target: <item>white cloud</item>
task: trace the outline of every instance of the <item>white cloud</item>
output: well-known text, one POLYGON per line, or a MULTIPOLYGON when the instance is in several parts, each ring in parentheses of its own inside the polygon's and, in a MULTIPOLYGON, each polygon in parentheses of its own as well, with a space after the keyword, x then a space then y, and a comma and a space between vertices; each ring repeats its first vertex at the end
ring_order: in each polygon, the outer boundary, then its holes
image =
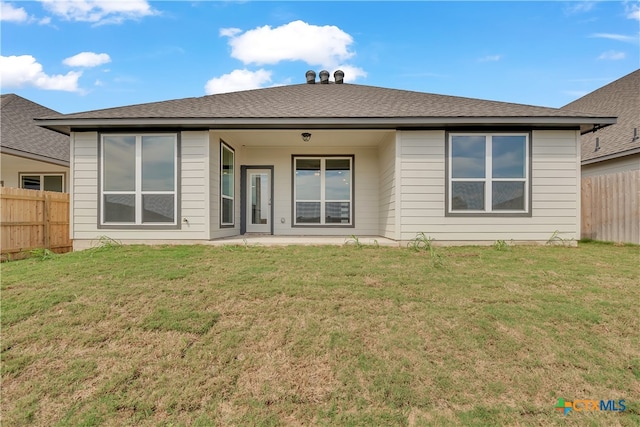
POLYGON ((23 7, 18 8, 15 7, 11 4, 2 2, 0 5, 0 21, 17 22, 24 22, 30 18, 23 7))
POLYGON ((499 55, 489 55, 479 59, 479 62, 496 62, 501 60, 503 56, 498 54, 499 55))
POLYGON ((41 18, 38 22, 39 25, 47 25, 51 23, 51 17, 43 17, 45 18, 41 18))
POLYGON ((242 30, 237 28, 224 28, 219 30, 219 35, 222 37, 233 37, 242 32, 242 30))
POLYGON ((63 62, 66 65, 73 67, 94 67, 111 62, 111 58, 108 54, 104 53, 97 54, 92 52, 83 52, 74 56, 64 59, 63 62))
POLYGON ((146 0, 129 0, 125 1, 105 0, 40 0, 43 4, 44 8, 55 15, 70 21, 78 21, 95 23, 96 25, 107 24, 118 24, 128 19, 137 20, 146 16, 158 14, 149 4, 146 0))
POLYGON ((245 69, 241 70, 237 69, 228 74, 225 74, 219 77, 213 78, 208 81, 205 86, 205 91, 207 95, 239 91, 259 88, 271 82, 271 76, 272 72, 262 69, 256 71, 252 71, 245 69))
POLYGON ((572 3, 565 7, 565 13, 569 15, 589 12, 593 9, 595 5, 595 1, 577 1, 572 3))
POLYGON ((620 52, 612 50, 608 50, 610 51, 603 52, 598 58, 600 60, 620 60, 624 59, 627 55, 623 52, 620 52))
POLYGON ((569 95, 573 97, 579 98, 589 93, 589 91, 569 90, 564 90, 563 93, 569 95))
MULTIPOLYGON (((367 77, 367 73, 361 68, 348 65, 341 65, 336 67, 336 71, 338 69, 342 70, 345 74, 344 77, 344 82, 349 83, 356 81, 358 77, 363 77, 363 78, 367 77)), ((333 78, 333 73, 331 73, 331 78, 333 78)))
POLYGON ((275 64, 282 61, 303 61, 310 65, 318 65, 328 68, 333 68, 337 64, 354 56, 353 52, 349 51, 349 47, 353 42, 352 36, 335 26, 315 26, 299 20, 278 27, 264 26, 241 33, 231 29, 223 29, 219 33, 230 38, 229 43, 232 49, 231 56, 247 64, 275 64))
POLYGON ((595 33, 590 36, 590 37, 597 38, 602 38, 614 40, 618 41, 636 43, 639 41, 638 37, 635 37, 618 34, 606 33, 595 33))
POLYGON ((637 4, 630 4, 629 2, 625 2, 625 8, 626 16, 628 19, 632 19, 640 21, 640 6, 637 4))
POLYGON ((64 75, 54 75, 50 76, 45 73, 41 64, 31 55, 24 55, 20 56, 0 56, 0 80, 4 88, 19 88, 25 86, 32 86, 40 89, 65 91, 74 92, 80 92, 78 85, 78 81, 83 72, 77 71, 71 71, 64 75))

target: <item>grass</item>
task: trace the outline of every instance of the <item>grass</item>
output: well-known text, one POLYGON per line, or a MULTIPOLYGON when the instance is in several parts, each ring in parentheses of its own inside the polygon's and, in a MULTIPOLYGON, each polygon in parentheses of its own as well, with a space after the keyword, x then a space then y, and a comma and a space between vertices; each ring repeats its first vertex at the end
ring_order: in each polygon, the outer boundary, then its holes
POLYGON ((639 247, 587 243, 575 248, 561 246, 437 248, 437 255, 447 262, 435 263, 430 251, 347 244, 341 247, 180 246, 172 247, 110 246, 82 252, 6 263, 2 265, 2 425, 82 426, 101 425, 256 425, 265 426, 288 425, 556 425, 631 426, 640 424, 639 247), (572 412, 566 417, 553 408, 558 399, 626 399, 625 412, 572 412))

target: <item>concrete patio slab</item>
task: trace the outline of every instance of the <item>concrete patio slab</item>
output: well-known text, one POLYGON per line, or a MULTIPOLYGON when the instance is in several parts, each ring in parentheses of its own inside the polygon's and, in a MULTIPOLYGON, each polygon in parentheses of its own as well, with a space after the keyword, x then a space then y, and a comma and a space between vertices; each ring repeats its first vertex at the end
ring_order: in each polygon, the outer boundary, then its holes
MULTIPOLYGON (((339 246, 347 244, 356 244, 354 238, 346 236, 282 236, 245 234, 240 236, 218 239, 207 242, 204 244, 217 246, 228 245, 250 245, 277 246, 300 245, 310 246, 319 245, 335 245, 339 246)), ((395 246, 399 246, 399 242, 379 236, 357 236, 357 242, 363 245, 395 246)))

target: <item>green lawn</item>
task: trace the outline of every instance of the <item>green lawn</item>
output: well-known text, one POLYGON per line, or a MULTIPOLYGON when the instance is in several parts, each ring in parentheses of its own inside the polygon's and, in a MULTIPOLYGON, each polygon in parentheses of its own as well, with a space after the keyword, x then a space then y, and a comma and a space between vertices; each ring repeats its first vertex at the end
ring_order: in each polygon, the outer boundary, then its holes
POLYGON ((573 248, 559 246, 438 248, 434 250, 362 246, 355 241, 342 247, 182 246, 170 247, 108 246, 83 252, 2 263, 2 425, 186 425, 508 425, 631 426, 640 424, 640 385, 639 278, 640 247, 589 243, 573 248), (559 399, 625 400, 625 412, 573 411, 565 416, 554 408, 559 399))

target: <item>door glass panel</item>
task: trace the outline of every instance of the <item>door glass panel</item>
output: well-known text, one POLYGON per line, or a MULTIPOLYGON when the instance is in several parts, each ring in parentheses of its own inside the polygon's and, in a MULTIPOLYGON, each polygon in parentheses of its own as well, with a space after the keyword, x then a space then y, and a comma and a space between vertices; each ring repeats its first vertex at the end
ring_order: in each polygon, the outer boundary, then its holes
POLYGON ((267 224, 270 211, 269 206, 269 198, 270 200, 268 177, 267 173, 251 173, 251 224, 267 224))

